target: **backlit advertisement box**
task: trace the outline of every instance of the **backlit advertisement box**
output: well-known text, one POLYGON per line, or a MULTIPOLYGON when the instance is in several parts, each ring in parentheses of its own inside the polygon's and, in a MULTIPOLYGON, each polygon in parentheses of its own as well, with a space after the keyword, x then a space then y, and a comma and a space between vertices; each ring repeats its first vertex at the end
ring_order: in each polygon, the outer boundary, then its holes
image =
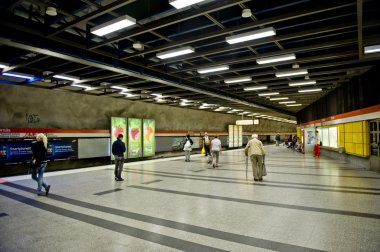
POLYGON ((143 156, 145 157, 154 156, 155 154, 155 120, 153 119, 143 119, 143 134, 144 132, 143 141, 143 156))
MULTIPOLYGON (((124 141, 126 148, 127 146, 127 136, 126 132, 127 126, 127 120, 126 118, 118 117, 111 117, 111 160, 115 160, 115 159, 112 153, 112 144, 117 138, 119 134, 122 134, 123 136, 123 143, 124 141)), ((124 158, 126 158, 126 154, 125 152, 124 158)), ((128 152, 128 147, 127 150, 128 152)))
POLYGON ((128 118, 128 158, 137 158, 142 157, 142 119, 134 118, 128 118))
POLYGON ((234 139, 233 143, 233 147, 238 147, 238 142, 239 138, 238 133, 238 127, 237 125, 233 125, 233 132, 234 138, 232 139, 234 139))
POLYGON ((233 144, 234 140, 233 133, 233 125, 228 125, 228 147, 230 148, 234 147, 233 144))

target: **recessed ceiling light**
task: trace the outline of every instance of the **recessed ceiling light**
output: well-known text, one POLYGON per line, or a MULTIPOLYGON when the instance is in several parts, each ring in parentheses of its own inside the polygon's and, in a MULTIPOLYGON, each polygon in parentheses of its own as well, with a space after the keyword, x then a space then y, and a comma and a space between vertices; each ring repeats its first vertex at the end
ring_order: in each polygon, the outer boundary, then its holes
POLYGON ((276 77, 285 77, 292 76, 303 75, 308 74, 308 70, 306 69, 296 69, 298 70, 293 70, 279 71, 275 73, 276 77))
POLYGON ((296 86, 311 85, 316 84, 316 81, 314 80, 307 80, 303 81, 299 81, 291 82, 290 81, 289 86, 296 86))
POLYGON ((124 91, 128 91, 128 88, 123 87, 119 86, 111 86, 111 88, 116 89, 118 89, 124 91))
POLYGON ((226 41, 230 44, 233 44, 247 41, 276 35, 276 33, 273 27, 268 27, 270 28, 266 28, 254 31, 244 33, 232 36, 226 37, 226 41))
POLYGON ((53 75, 54 78, 68 80, 78 82, 80 81, 80 79, 76 77, 62 74, 60 75, 53 75))
POLYGON ((279 92, 271 92, 269 93, 263 93, 257 94, 260 96, 266 96, 279 95, 279 92))
POLYGON ((302 106, 302 104, 288 104, 285 106, 291 107, 302 106))
POLYGON ((123 15, 110 21, 97 26, 91 28, 90 32, 98 36, 102 36, 127 27, 136 24, 136 19, 133 18, 127 15, 123 15))
POLYGON ((279 102, 279 104, 287 104, 296 103, 296 101, 282 101, 284 102, 279 102))
POLYGON ((165 59, 178 56, 187 54, 192 53, 195 51, 192 47, 188 46, 185 47, 176 49, 175 49, 163 52, 157 53, 156 56, 157 57, 161 59, 165 59))
POLYGON ((224 81, 226 84, 233 83, 243 82, 252 81, 252 78, 250 77, 240 77, 236 78, 233 78, 224 80, 224 81))
POLYGON ((242 13, 242 17, 244 18, 248 18, 252 16, 252 13, 250 9, 243 9, 242 13))
POLYGON ((250 87, 244 88, 245 91, 260 90, 266 89, 269 87, 265 86, 252 86, 254 87, 250 87))
POLYGON ((277 98, 270 98, 271 101, 282 100, 286 100, 289 98, 287 97, 279 97, 277 98))
POLYGON ((259 64, 264 64, 278 62, 290 60, 292 60, 296 59, 296 58, 295 54, 288 54, 284 55, 281 55, 272 57, 268 57, 256 59, 256 62, 259 64))
POLYGON ((223 65, 221 66, 211 67, 209 68, 199 69, 196 71, 200 74, 203 74, 213 72, 228 70, 229 68, 229 66, 227 65, 223 65))
POLYGON ((176 8, 176 9, 180 9, 191 5, 196 4, 200 2, 204 1, 206 0, 169 0, 169 4, 176 8))
POLYGON ((300 93, 315 92, 319 92, 323 90, 320 88, 316 88, 318 89, 307 89, 297 91, 300 93))
POLYGON ((13 72, 5 72, 1 74, 4 76, 14 77, 16 78, 27 79, 31 80, 34 79, 34 76, 26 74, 13 72))
POLYGON ((380 52, 380 45, 375 45, 371 46, 368 46, 364 47, 364 52, 365 54, 374 53, 380 52))

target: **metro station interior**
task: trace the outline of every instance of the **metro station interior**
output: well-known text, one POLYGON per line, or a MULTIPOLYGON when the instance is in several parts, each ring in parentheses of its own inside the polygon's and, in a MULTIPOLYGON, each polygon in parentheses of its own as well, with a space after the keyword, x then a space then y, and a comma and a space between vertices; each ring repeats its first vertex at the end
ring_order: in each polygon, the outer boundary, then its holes
POLYGON ((71 0, 0 0, 0 251, 332 251, 380 251, 380 2, 376 0, 286 0, 71 0), (44 165, 42 190, 32 178, 38 168, 35 164, 35 147, 45 136, 44 165), (246 150, 252 141, 262 142, 262 162, 256 166, 246 150), (113 147, 117 141, 126 147, 120 160, 113 147), (189 162, 185 162, 187 135, 192 141, 189 162), (204 148, 216 139, 220 139, 220 149, 211 144, 212 157, 204 148), (266 175, 257 181, 255 170, 265 167, 266 175), (117 163, 121 164, 121 180, 117 178, 117 163))

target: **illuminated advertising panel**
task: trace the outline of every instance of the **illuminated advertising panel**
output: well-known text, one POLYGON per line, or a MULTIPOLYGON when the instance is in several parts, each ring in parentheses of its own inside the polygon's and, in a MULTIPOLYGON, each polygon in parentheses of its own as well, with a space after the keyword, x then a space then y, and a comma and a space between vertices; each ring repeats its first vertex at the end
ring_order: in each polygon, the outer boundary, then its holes
POLYGON ((238 126, 238 146, 241 147, 243 146, 243 137, 242 130, 242 126, 238 126))
POLYGON ((155 120, 151 119, 143 119, 143 131, 144 135, 143 140, 143 155, 144 157, 153 156, 155 155, 155 120))
POLYGON ((228 135, 229 133, 228 138, 228 147, 231 148, 233 147, 233 138, 234 140, 233 135, 233 125, 228 125, 228 135))
MULTIPOLYGON (((126 132, 127 126, 127 120, 126 118, 118 117, 111 117, 111 160, 115 160, 115 159, 112 153, 112 144, 117 138, 119 134, 121 134, 125 137, 123 137, 123 141, 127 147, 127 136, 126 132)), ((126 157, 126 155, 123 156, 126 157)))
POLYGON ((142 157, 142 119, 134 118, 128 118, 128 158, 137 158, 142 157))
POLYGON ((233 131, 234 138, 233 145, 234 147, 238 147, 238 138, 239 140, 238 133, 238 127, 237 125, 233 125, 234 130, 233 131))

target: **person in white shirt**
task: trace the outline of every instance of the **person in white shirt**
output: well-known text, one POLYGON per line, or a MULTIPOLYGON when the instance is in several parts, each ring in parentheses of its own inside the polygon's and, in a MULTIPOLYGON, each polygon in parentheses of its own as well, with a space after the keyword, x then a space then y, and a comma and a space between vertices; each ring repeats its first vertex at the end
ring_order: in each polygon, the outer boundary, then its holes
POLYGON ((222 151, 221 141, 219 140, 217 134, 214 139, 211 142, 212 161, 213 168, 218 167, 219 159, 219 155, 222 151))
POLYGON ((247 144, 245 150, 247 154, 246 154, 251 160, 254 179, 254 181, 263 181, 262 177, 263 175, 263 157, 265 154, 262 142, 258 140, 258 136, 257 134, 253 134, 251 139, 247 144))

